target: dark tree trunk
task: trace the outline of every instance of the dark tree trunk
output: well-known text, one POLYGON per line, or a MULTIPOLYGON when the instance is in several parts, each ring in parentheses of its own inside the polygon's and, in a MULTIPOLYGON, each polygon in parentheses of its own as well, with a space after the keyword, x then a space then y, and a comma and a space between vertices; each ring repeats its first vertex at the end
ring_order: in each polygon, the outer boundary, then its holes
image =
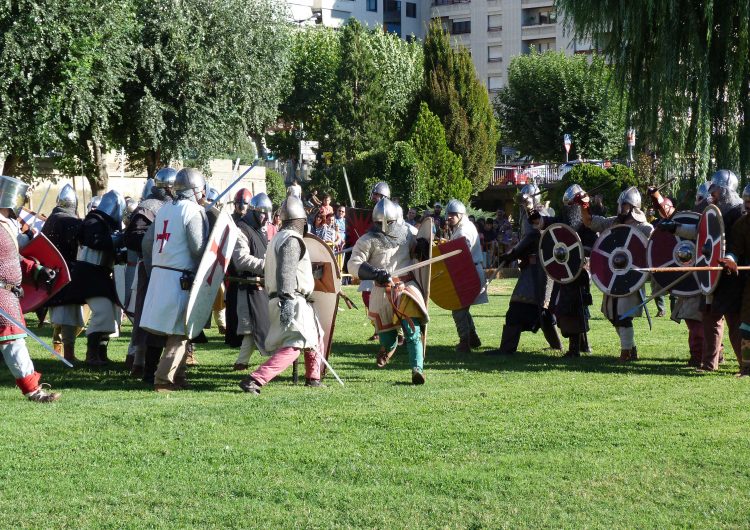
POLYGON ((18 169, 20 163, 20 159, 18 156, 11 153, 6 156, 2 170, 2 174, 8 176, 15 176, 18 169))
POLYGON ((161 166, 160 154, 160 150, 158 149, 156 150, 147 150, 145 154, 145 159, 147 174, 147 178, 154 178, 156 173, 161 166))
POLYGON ((92 195, 97 195, 106 190, 108 186, 108 176, 105 155, 102 151, 102 147, 100 143, 95 140, 91 140, 91 148, 93 167, 90 175, 87 175, 92 191, 92 195))

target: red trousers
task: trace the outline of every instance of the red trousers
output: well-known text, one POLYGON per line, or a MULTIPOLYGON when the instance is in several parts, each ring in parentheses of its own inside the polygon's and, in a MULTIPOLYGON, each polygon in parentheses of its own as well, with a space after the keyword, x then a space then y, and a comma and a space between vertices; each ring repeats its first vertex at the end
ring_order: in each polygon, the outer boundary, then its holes
POLYGON ((703 312, 703 317, 704 347, 702 356, 701 367, 705 370, 714 370, 718 369, 720 352, 724 329, 723 317, 729 327, 729 337, 731 344, 739 363, 741 364, 741 332, 740 330, 741 318, 739 313, 725 315, 721 313, 711 312, 703 312))
POLYGON ((700 367, 702 361, 704 342, 704 325, 702 321, 686 319, 685 322, 688 328, 689 334, 689 343, 690 359, 688 365, 696 367, 700 367))

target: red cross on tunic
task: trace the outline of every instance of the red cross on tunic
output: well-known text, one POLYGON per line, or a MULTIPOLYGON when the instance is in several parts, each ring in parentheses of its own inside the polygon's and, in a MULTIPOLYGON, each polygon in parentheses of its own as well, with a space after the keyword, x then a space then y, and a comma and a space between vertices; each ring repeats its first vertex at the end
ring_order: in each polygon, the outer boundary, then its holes
POLYGON ((159 241, 160 245, 159 253, 162 253, 163 249, 164 243, 168 241, 172 233, 167 233, 168 220, 164 220, 163 232, 156 236, 157 241, 159 241))
POLYGON ((222 234, 221 240, 218 245, 213 239, 210 243, 210 251, 217 256, 211 268, 210 273, 207 279, 207 283, 210 287, 212 283, 214 273, 216 269, 217 265, 221 264, 222 268, 222 272, 226 270, 226 258, 221 251, 225 245, 230 231, 230 227, 226 226, 222 234))

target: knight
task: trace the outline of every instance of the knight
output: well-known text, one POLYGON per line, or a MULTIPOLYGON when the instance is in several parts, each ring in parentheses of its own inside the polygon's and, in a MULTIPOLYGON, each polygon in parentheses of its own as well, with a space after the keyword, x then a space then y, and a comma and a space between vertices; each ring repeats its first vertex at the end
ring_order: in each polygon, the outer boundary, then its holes
POLYGON ((372 321, 380 342, 380 351, 377 357, 377 367, 384 367, 395 352, 398 344, 397 328, 402 329, 412 371, 412 383, 419 385, 425 382, 423 366, 424 352, 423 330, 429 319, 424 296, 412 272, 399 277, 392 277, 393 272, 427 257, 429 253, 429 243, 413 234, 405 223, 398 223, 398 208, 390 199, 383 197, 374 207, 372 216, 373 226, 368 232, 358 239, 352 251, 348 266, 353 277, 373 282, 369 301, 368 316, 372 321))
POLYGON ((481 341, 477 333, 473 318, 470 312, 471 306, 488 303, 489 299, 487 294, 482 251, 478 232, 474 224, 467 218, 465 205, 460 201, 453 198, 446 206, 446 220, 451 232, 450 240, 464 238, 468 244, 473 262, 479 277, 481 290, 476 299, 469 306, 452 311, 452 315, 459 337, 459 342, 455 350, 460 353, 466 353, 481 346, 481 341))
POLYGON ((511 355, 516 354, 522 332, 529 331, 535 333, 541 329, 551 349, 562 350, 562 344, 555 325, 554 317, 545 305, 548 289, 548 278, 538 258, 538 249, 541 232, 533 223, 530 215, 545 215, 549 213, 544 205, 539 201, 540 189, 534 184, 527 184, 520 189, 517 199, 520 208, 520 240, 513 248, 500 257, 500 263, 519 262, 520 275, 512 293, 502 332, 499 348, 488 353, 492 355, 511 355))
MULTIPOLYGON (((20 256, 18 246, 18 229, 15 221, 26 199, 28 185, 18 179, 0 175, 0 254, 0 308, 18 322, 24 325, 24 320, 19 299, 23 296, 22 281, 26 277, 40 283, 46 283, 54 278, 55 272, 30 259, 20 256)), ((53 402, 61 398, 59 393, 49 391, 42 386, 40 373, 35 370, 25 342, 26 331, 5 317, 0 315, 0 348, 5 364, 15 379, 17 387, 31 401, 41 403, 53 402)))
POLYGON ((271 242, 267 250, 264 265, 265 286, 269 297, 268 307, 269 325, 265 340, 265 349, 274 354, 239 384, 244 392, 259 395, 261 388, 294 363, 302 352, 305 362, 305 386, 320 387, 320 357, 324 351, 322 330, 312 305, 308 300, 314 289, 315 283, 310 255, 306 248, 303 237, 307 229, 307 217, 302 200, 289 194, 280 207, 281 229, 271 242))
POLYGON ((144 235, 142 246, 145 264, 150 270, 150 278, 139 326, 148 332, 165 337, 164 351, 158 363, 154 377, 154 390, 158 392, 169 392, 189 388, 186 373, 186 357, 188 340, 186 326, 187 305, 195 274, 205 249, 209 234, 208 221, 205 210, 200 204, 205 198, 205 180, 201 172, 193 168, 182 168, 175 177, 174 191, 175 199, 164 204, 158 211, 153 222, 144 235))
POLYGON ((269 297, 263 285, 263 279, 265 271, 265 258, 268 241, 262 229, 272 210, 272 203, 266 193, 259 193, 252 197, 244 215, 237 224, 240 232, 232 256, 232 264, 237 277, 230 277, 230 283, 237 286, 236 320, 238 324, 235 331, 242 339, 239 354, 234 364, 234 370, 242 371, 247 369, 253 349, 257 349, 261 354, 266 355, 265 343, 266 333, 270 326, 268 310, 269 297))
MULTIPOLYGON (((71 274, 75 266, 78 249, 78 235, 83 221, 77 216, 77 208, 78 200, 74 189, 70 184, 66 184, 59 193, 56 201, 56 205, 47 219, 41 231, 60 252, 65 260, 71 274)), ((48 300, 46 304, 50 309, 50 320, 53 325, 53 348, 67 360, 71 362, 77 362, 75 355, 75 340, 78 333, 84 325, 83 310, 80 304, 68 303, 73 295, 70 283, 57 293, 52 299, 48 300)))
MULTIPOLYGON (((231 347, 241 347, 243 337, 236 334, 237 327, 238 323, 237 318, 237 304, 239 285, 235 282, 228 282, 225 293, 226 315, 226 326, 224 340, 225 344, 231 347)), ((252 197, 251 191, 246 188, 242 188, 236 192, 234 199, 234 209, 231 216, 236 225, 239 223, 248 210, 252 197)), ((227 277, 237 277, 238 275, 233 263, 230 262, 227 272, 227 277)))
POLYGON ((172 201, 169 195, 178 171, 170 167, 163 167, 155 174, 152 185, 147 184, 144 190, 142 199, 132 214, 124 236, 124 242, 129 251, 135 254, 136 264, 136 286, 131 339, 126 360, 126 367, 130 367, 132 377, 142 377, 147 384, 153 384, 154 373, 164 345, 163 337, 151 335, 140 327, 140 320, 149 283, 149 272, 143 260, 143 240, 146 233, 153 224, 158 212, 167 201, 172 201))
MULTIPOLYGON (((617 224, 625 224, 636 228, 648 239, 654 227, 648 222, 644 213, 641 209, 641 196, 636 187, 630 187, 622 192, 618 198, 617 205, 617 215, 608 217, 592 215, 589 210, 590 200, 588 194, 582 190, 575 194, 574 200, 581 208, 582 220, 584 225, 596 232, 600 233, 617 224)), ((618 335, 620 343, 620 362, 626 362, 638 360, 638 355, 633 326, 633 316, 639 316, 643 313, 641 309, 628 318, 619 318, 624 314, 642 302, 644 296, 640 290, 627 296, 617 297, 604 293, 601 310, 614 327, 618 335)))

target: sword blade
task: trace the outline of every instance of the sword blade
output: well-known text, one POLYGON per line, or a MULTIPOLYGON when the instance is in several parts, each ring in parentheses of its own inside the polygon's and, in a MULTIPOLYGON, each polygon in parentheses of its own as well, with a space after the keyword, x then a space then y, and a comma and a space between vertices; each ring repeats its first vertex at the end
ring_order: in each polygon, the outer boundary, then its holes
POLYGON ((205 210, 210 210, 222 197, 228 193, 231 188, 235 185, 243 178, 256 166, 260 159, 256 159, 248 169, 246 170, 238 177, 226 188, 211 202, 205 206, 205 210))
MULTIPOLYGON (((625 313, 620 316, 619 320, 631 317, 633 315, 642 307, 649 302, 655 298, 662 295, 671 289, 676 285, 688 277, 691 272, 687 272, 669 284, 650 296, 644 300, 639 304, 635 306, 625 313)), ((673 271, 676 269, 672 268, 671 271, 673 271)))
POLYGON ((334 376, 341 386, 345 386, 343 382, 338 375, 334 370, 330 364, 320 352, 316 352, 321 360, 325 365, 327 368, 334 376))
POLYGON ((0 314, 9 321, 23 330, 33 339, 45 348, 48 352, 61 361, 70 368, 74 368, 72 364, 61 356, 46 344, 46 343, 19 321, 13 317, 0 307, 0 314))
POLYGON ((461 253, 463 251, 461 249, 457 249, 452 251, 434 258, 432 258, 404 267, 393 272, 390 276, 400 276, 406 273, 444 260, 454 256, 461 253))

